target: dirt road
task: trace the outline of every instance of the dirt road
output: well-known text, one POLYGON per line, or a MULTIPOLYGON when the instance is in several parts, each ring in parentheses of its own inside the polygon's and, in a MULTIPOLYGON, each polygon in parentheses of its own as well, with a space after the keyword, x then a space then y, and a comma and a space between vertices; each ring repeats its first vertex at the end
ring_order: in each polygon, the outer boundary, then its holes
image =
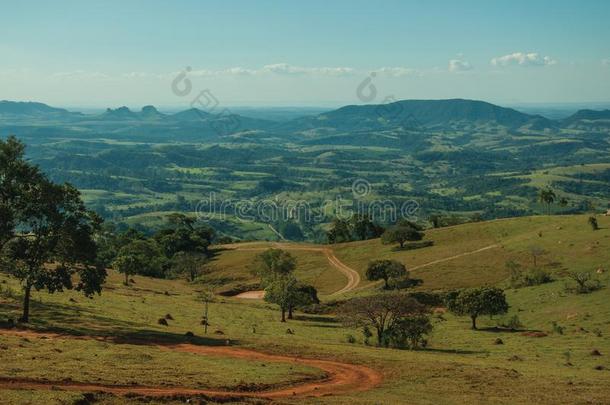
MULTIPOLYGON (((336 295, 348 292, 356 288, 360 282, 361 278, 359 273, 341 262, 335 255, 332 249, 327 247, 299 246, 287 243, 272 243, 274 248, 297 251, 319 252, 325 255, 330 265, 347 277, 347 284, 342 288, 330 295, 336 295)), ((257 242, 248 244, 232 244, 223 246, 224 248, 233 249, 244 251, 264 251, 270 247, 257 247, 257 242)), ((262 299, 264 296, 264 291, 248 291, 235 296, 236 298, 249 299, 262 299)))
MULTIPOLYGON (((303 383, 288 387, 258 391, 226 391, 209 389, 197 389, 182 387, 98 384, 92 382, 52 381, 23 378, 0 377, 0 389, 59 389, 72 391, 103 392, 119 395, 135 394, 154 397, 166 397, 200 395, 215 398, 233 398, 240 397, 267 398, 271 399, 276 398, 303 396, 317 397, 331 394, 336 395, 365 391, 378 386, 383 379, 380 373, 368 367, 328 360, 302 358, 268 354, 246 349, 227 346, 203 346, 186 343, 178 344, 167 344, 156 342, 147 342, 150 346, 164 350, 170 350, 202 355, 208 355, 262 361, 303 364, 323 370, 328 376, 321 380, 303 383)), ((98 337, 75 336, 14 330, 0 330, 0 335, 10 335, 50 341, 54 339, 83 339, 106 340, 98 337)))

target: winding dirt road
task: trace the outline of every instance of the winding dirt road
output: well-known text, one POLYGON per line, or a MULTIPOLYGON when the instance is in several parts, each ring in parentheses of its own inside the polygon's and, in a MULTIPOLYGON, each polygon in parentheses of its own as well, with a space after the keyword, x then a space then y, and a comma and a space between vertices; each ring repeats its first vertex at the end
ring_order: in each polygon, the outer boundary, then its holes
MULTIPOLYGON (((266 398, 271 399, 300 396, 318 397, 331 394, 336 395, 365 391, 378 386, 383 379, 380 373, 368 367, 334 361, 275 355, 227 346, 203 346, 186 343, 178 344, 166 344, 155 342, 147 342, 150 346, 163 350, 169 350, 190 353, 198 355, 208 355, 237 358, 249 360, 303 364, 323 370, 328 376, 321 380, 307 382, 288 387, 258 391, 226 391, 214 389, 197 389, 182 387, 96 384, 88 382, 54 381, 20 378, 0 377, 0 389, 59 389, 72 391, 103 392, 118 395, 134 394, 153 397, 165 397, 199 395, 215 398, 266 398)), ((14 330, 0 330, 0 335, 8 335, 26 337, 30 339, 88 339, 109 341, 107 339, 92 337, 64 335, 14 330)))
MULTIPOLYGON (((318 252, 322 252, 326 257, 331 265, 347 277, 347 284, 339 290, 332 293, 331 296, 338 295, 355 290, 361 280, 360 274, 356 271, 343 263, 335 256, 334 252, 331 248, 323 247, 317 247, 297 246, 286 243, 274 243, 273 247, 289 250, 294 250, 318 252)), ((479 253, 491 249, 501 247, 501 244, 493 244, 479 249, 436 260, 413 267, 409 268, 410 271, 416 270, 436 264, 479 253)), ((257 291, 250 291, 239 294, 235 296, 236 298, 247 299, 264 299, 264 291, 257 291)), ((268 249, 268 247, 248 247, 248 244, 232 244, 223 246, 232 249, 250 251, 263 251, 268 249)))
MULTIPOLYGON (((331 295, 336 295, 348 292, 356 288, 361 280, 360 274, 355 270, 342 263, 335 255, 333 249, 326 247, 297 246, 287 243, 272 243, 274 248, 297 251, 319 252, 324 254, 332 267, 333 267, 343 274, 347 279, 347 284, 339 290, 332 293, 331 295)), ((225 248, 243 251, 263 251, 269 249, 269 247, 257 247, 250 244, 231 244, 222 246, 225 248)), ((236 298, 247 299, 262 299, 264 296, 264 291, 248 291, 235 296, 236 298)), ((258 244, 256 241, 254 245, 258 244)))

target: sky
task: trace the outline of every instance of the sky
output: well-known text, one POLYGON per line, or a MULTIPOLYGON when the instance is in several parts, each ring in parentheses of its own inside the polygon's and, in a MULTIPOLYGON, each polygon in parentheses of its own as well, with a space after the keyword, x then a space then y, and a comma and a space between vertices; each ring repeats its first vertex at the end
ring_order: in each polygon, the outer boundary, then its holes
POLYGON ((62 107, 115 107, 126 105, 135 108, 150 104, 169 108, 187 107, 212 102, 227 106, 338 106, 348 104, 380 103, 393 99, 471 98, 502 104, 610 102, 610 0, 458 1, 328 1, 137 1, 133 0, 93 2, 56 0, 52 2, 21 0, 0 5, 0 99, 43 102, 62 107))

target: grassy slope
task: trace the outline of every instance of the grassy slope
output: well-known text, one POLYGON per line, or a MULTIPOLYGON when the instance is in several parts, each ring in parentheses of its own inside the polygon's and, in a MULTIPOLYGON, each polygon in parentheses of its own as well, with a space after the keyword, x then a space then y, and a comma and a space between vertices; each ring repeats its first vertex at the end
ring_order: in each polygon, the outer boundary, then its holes
MULTIPOLYGON (((544 330, 550 336, 539 338, 526 337, 519 332, 470 331, 468 320, 447 314, 435 316, 429 350, 415 352, 381 349, 364 346, 359 332, 344 328, 330 317, 302 315, 287 325, 279 323, 277 309, 267 303, 221 298, 210 308, 211 331, 222 330, 224 335, 210 335, 218 340, 231 339, 245 346, 267 351, 338 359, 371 365, 384 372, 385 380, 382 386, 370 392, 312 400, 295 399, 294 403, 368 404, 379 403, 534 403, 606 403, 610 401, 610 371, 593 370, 596 365, 610 368, 610 305, 608 299, 609 276, 607 272, 600 276, 606 288, 587 295, 566 294, 561 280, 546 285, 507 291, 512 314, 517 314, 527 330, 544 330), (552 333, 551 321, 566 327, 563 335, 552 333), (345 343, 348 332, 357 337, 357 344, 345 343), (597 348, 603 355, 595 358, 589 354, 597 348), (503 345, 492 344, 497 337, 504 341, 503 345), (287 326, 294 330, 294 335, 285 334, 287 326), (565 365, 568 350, 572 366, 565 365)), ((492 255, 490 251, 413 272, 433 289, 504 281, 504 258, 513 256, 527 265, 529 258, 524 251, 534 241, 551 252, 541 261, 559 275, 563 268, 589 270, 608 266, 610 218, 599 218, 601 230, 594 232, 586 225, 586 217, 529 218, 474 224, 432 231, 427 234, 437 243, 434 247, 405 252, 395 252, 377 241, 361 242, 339 246, 336 254, 355 268, 363 268, 369 259, 379 257, 399 257, 412 266, 479 247, 479 243, 501 243, 504 247, 492 255)), ((136 276, 136 286, 126 288, 120 285, 120 278, 114 274, 102 295, 90 301, 72 292, 52 295, 36 292, 32 326, 41 329, 62 329, 68 332, 117 336, 161 336, 167 339, 179 339, 188 330, 202 336, 201 319, 202 305, 196 301, 197 287, 178 281, 152 280, 136 276), (168 327, 158 326, 155 320, 170 312, 175 319, 168 327)), ((156 378, 180 379, 181 384, 188 385, 188 379, 173 376, 172 372, 146 375, 147 365, 172 364, 176 373, 184 373, 184 367, 201 376, 201 384, 207 383, 205 370, 213 370, 225 385, 236 384, 239 377, 248 382, 265 381, 287 382, 291 378, 279 364, 275 374, 261 373, 258 365, 242 366, 231 360, 209 363, 209 359, 197 358, 182 364, 179 355, 109 344, 101 358, 86 357, 88 362, 70 362, 70 356, 84 357, 87 350, 96 353, 98 342, 82 342, 83 347, 56 354, 43 342, 29 343, 27 351, 10 338, 0 337, 0 343, 8 347, 1 375, 33 372, 68 375, 75 379, 85 371, 89 373, 104 364, 103 360, 130 351, 134 356, 119 374, 121 379, 144 383, 156 378), (224 372, 239 366, 239 376, 227 381, 224 372), (66 363, 57 362, 60 356, 68 356, 66 363), (15 360, 11 353, 24 354, 15 360)), ((17 315, 19 309, 13 299, 3 297, 0 318, 17 315)), ((30 397, 29 392, 13 391, 6 396, 16 403, 30 397)), ((35 393, 45 399, 62 395, 74 398, 79 394, 35 393)), ((481 327, 494 326, 497 322, 486 318, 480 321, 481 327)), ((16 285, 12 279, 5 285, 16 285)))

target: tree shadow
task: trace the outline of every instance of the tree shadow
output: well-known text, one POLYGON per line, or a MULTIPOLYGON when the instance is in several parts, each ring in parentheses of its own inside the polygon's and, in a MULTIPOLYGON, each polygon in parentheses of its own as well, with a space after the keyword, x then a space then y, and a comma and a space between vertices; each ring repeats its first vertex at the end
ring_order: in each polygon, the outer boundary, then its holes
MULTIPOLYGON (((151 329, 149 324, 115 319, 97 314, 88 309, 78 308, 69 305, 56 303, 43 303, 32 301, 32 307, 31 322, 26 325, 16 325, 21 329, 25 326, 29 330, 42 333, 46 332, 75 337, 88 338, 120 344, 149 345, 172 345, 184 343, 209 346, 223 346, 227 344, 227 339, 169 332, 151 329)), ((231 339, 230 344, 239 344, 239 341, 231 339)))
POLYGON ((484 332, 499 333, 524 333, 533 332, 535 333, 543 331, 535 329, 515 328, 507 328, 495 326, 493 327, 478 328, 476 331, 484 332))
POLYGON ((445 353, 450 354, 480 354, 487 353, 487 351, 481 350, 476 350, 454 349, 450 349, 430 348, 426 348, 424 349, 420 349, 416 351, 427 352, 445 353))
POLYGON ((294 315, 293 319, 295 320, 309 322, 314 322, 333 323, 337 323, 339 322, 336 318, 323 316, 309 315, 294 315))

